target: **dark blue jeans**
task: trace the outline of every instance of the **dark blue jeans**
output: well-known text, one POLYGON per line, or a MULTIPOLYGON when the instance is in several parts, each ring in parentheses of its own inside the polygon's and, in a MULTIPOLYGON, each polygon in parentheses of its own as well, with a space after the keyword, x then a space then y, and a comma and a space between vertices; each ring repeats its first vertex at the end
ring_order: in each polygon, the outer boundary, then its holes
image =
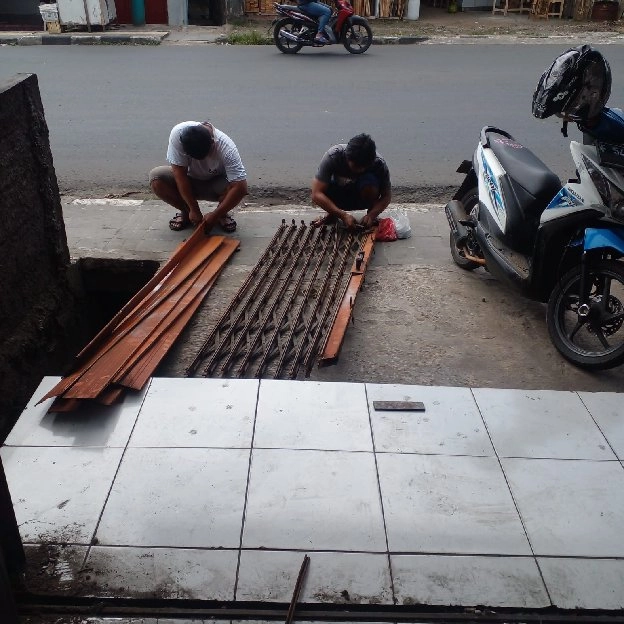
POLYGON ((316 2, 312 1, 304 4, 300 4, 299 7, 303 12, 312 16, 319 18, 318 27, 318 32, 323 32, 328 22, 332 12, 330 7, 320 2, 316 2))

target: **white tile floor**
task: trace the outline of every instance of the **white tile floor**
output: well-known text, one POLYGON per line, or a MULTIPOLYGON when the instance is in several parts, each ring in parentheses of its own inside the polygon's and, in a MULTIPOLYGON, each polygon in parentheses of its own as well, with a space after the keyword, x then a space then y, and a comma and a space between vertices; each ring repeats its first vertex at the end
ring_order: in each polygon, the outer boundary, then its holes
POLYGON ((616 609, 624 608, 624 411, 620 395, 583 393, 333 383, 241 380, 152 379, 145 393, 127 398, 119 408, 99 408, 70 415, 45 414, 49 403, 35 404, 58 379, 46 377, 0 451, 23 540, 34 554, 42 544, 64 544, 55 560, 52 591, 66 591, 73 577, 88 575, 85 594, 289 602, 304 553, 312 558, 301 601, 312 603, 413 604, 538 608, 553 605, 563 608, 616 609), (426 412, 378 412, 372 407, 375 400, 423 400, 426 412))

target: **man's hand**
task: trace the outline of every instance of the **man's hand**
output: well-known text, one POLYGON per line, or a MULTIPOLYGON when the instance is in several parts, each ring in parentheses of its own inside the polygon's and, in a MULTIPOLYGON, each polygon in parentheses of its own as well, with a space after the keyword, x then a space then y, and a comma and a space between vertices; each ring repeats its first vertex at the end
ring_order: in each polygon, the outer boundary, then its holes
POLYGON ((217 215, 212 212, 208 212, 203 218, 203 226, 205 234, 209 234, 212 229, 217 225, 218 219, 217 215))
POLYGON ((193 225, 194 226, 195 226, 199 225, 202 221, 203 217, 201 211, 198 209, 190 209, 189 212, 189 219, 193 225))
POLYGON ((360 225, 361 225, 366 229, 368 229, 374 226, 377 219, 371 215, 370 214, 366 214, 360 221, 360 225))
POLYGON ((349 213, 345 211, 344 211, 342 217, 341 215, 341 220, 342 220, 346 228, 350 230, 355 229, 357 226, 357 222, 355 218, 349 213))

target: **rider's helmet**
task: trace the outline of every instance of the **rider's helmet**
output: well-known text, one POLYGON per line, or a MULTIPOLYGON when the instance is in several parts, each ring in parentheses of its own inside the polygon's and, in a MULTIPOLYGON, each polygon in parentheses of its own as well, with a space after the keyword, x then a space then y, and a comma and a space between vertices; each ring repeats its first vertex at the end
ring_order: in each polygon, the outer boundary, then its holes
POLYGON ((587 45, 581 45, 558 56, 542 75, 533 96, 532 111, 534 116, 541 119, 556 115, 568 120, 582 123, 600 114, 610 96, 611 84, 611 74, 609 64, 600 52, 587 45))

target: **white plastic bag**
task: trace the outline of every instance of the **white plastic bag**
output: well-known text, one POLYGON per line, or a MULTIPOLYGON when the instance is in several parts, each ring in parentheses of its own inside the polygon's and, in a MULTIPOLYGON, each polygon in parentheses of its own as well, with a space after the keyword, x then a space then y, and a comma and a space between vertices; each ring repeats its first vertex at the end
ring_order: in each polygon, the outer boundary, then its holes
POLYGON ((383 213, 383 216, 392 218, 394 222, 398 239, 405 239, 411 237, 411 228, 409 218, 405 210, 396 208, 395 209, 391 209, 383 213))

